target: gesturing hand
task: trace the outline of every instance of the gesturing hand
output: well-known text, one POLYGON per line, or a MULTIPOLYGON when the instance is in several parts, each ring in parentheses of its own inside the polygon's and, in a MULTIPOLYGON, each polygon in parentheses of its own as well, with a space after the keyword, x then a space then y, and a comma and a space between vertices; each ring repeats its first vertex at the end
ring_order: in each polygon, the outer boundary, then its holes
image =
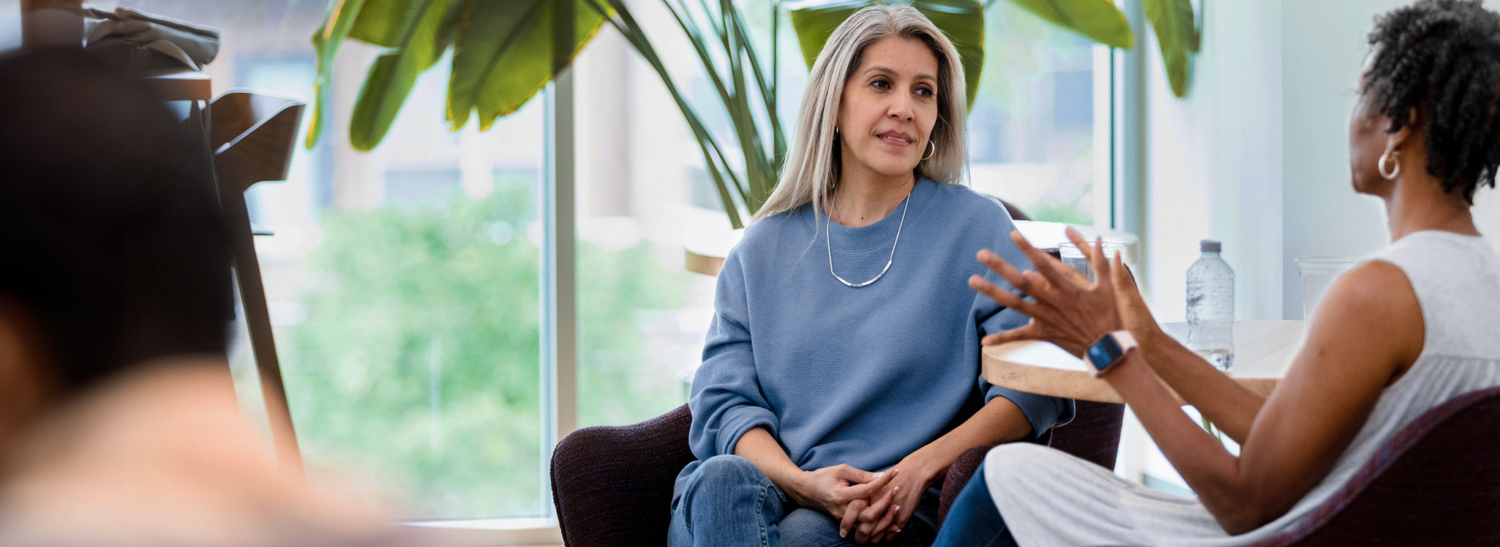
POLYGON ((1143 298, 1129 269, 1121 265, 1118 255, 1112 259, 1112 278, 1119 314, 1124 328, 1130 331, 1143 348, 1162 337, 1161 329, 1143 298))
POLYGON ((1122 328, 1113 287, 1113 272, 1103 253, 1101 241, 1091 246, 1075 231, 1069 228, 1066 235, 1087 257, 1098 281, 1091 282, 1079 272, 1032 246, 1017 232, 1011 232, 1011 239, 1031 261, 1036 270, 1022 272, 987 249, 978 253, 977 259, 1034 301, 1028 301, 1008 291, 1001 289, 977 274, 968 280, 971 287, 1006 306, 1030 317, 1032 322, 1023 327, 985 336, 983 345, 995 345, 1012 341, 1035 340, 1051 342, 1077 356, 1082 356, 1086 349, 1105 334, 1122 328))
MULTIPOLYGON (((801 506, 819 510, 842 522, 840 530, 842 536, 846 535, 861 512, 871 504, 870 497, 878 493, 899 474, 897 469, 879 473, 873 473, 842 464, 803 473, 796 487, 787 492, 801 506)), ((888 503, 891 496, 889 490, 874 503, 888 503)))

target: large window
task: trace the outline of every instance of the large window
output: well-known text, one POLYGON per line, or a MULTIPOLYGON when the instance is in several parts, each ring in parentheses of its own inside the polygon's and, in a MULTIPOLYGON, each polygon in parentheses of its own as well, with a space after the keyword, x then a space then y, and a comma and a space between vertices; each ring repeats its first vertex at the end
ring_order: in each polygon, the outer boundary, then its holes
MULTIPOLYGON (((256 239, 291 412, 309 475, 316 483, 356 485, 398 508, 404 518, 429 520, 547 517, 553 513, 546 478, 556 401, 576 405, 576 426, 634 423, 683 405, 712 312, 715 279, 684 270, 684 241, 698 230, 728 228, 694 140, 658 77, 608 25, 573 66, 571 94, 542 95, 486 132, 445 128, 446 59, 422 76, 384 143, 370 154, 352 151, 347 136, 350 112, 376 50, 355 43, 340 53, 323 141, 314 149, 298 148, 288 181, 258 185, 248 195, 254 225, 275 234, 256 239), (561 143, 577 160, 571 172, 550 164, 559 119, 548 100, 570 100, 573 140, 561 143), (550 315, 548 288, 559 263, 574 271, 575 284, 560 286, 577 308, 570 314, 550 315), (550 261, 554 218, 572 221, 573 252, 550 261), (569 317, 576 354, 547 350, 556 317, 569 317), (547 382, 561 371, 577 373, 573 391, 552 399, 547 382), (573 202, 548 206, 554 183, 572 188, 573 202)), ((1101 215, 1099 157, 1109 149, 1100 139, 1101 84, 1095 47, 1001 1, 987 11, 988 50, 982 87, 970 117, 973 187, 1011 201, 1039 220, 1092 223, 1101 215)), ((325 13, 327 0, 119 0, 94 7, 126 6, 219 28, 224 39, 219 57, 207 67, 216 94, 243 88, 309 101, 315 65, 309 39, 325 13)), ((734 142, 698 60, 659 1, 639 1, 632 5, 681 86, 725 144, 734 142)), ((784 13, 780 51, 781 118, 791 133, 807 72, 784 13)), ((231 359, 248 416, 266 423, 244 328, 231 359)), ((769 0, 742 0, 750 27, 769 48, 769 0)))
POLYGON ((969 117, 972 186, 978 191, 1005 199, 1025 211, 1033 220, 1108 225, 1108 137, 1109 117, 1108 98, 1108 60, 1101 47, 1041 19, 1007 1, 999 1, 986 10, 986 52, 979 91, 969 117))
MULTIPOLYGON (((692 231, 729 230, 694 139, 657 75, 613 28, 606 26, 574 65, 577 162, 578 426, 631 423, 653 417, 682 404, 712 311, 713 279, 683 271, 683 246, 692 231)), ((980 91, 969 119, 972 184, 976 190, 1012 201, 1037 220, 1091 224, 1108 222, 1108 193, 1108 142, 1095 147, 1096 139, 1108 139, 1108 100, 1096 110, 1096 100, 1108 97, 1108 59, 1099 48, 1003 1, 987 10, 987 56, 980 91)), ((737 143, 711 83, 671 14, 657 2, 635 2, 632 7, 677 82, 722 144, 733 147, 737 143)), ((807 71, 786 13, 782 13, 779 53, 780 117, 791 141, 807 71)), ((769 1, 744 0, 738 2, 763 52, 769 47, 769 1)))
MULTIPOLYGON (((539 306, 542 238, 538 206, 544 168, 544 105, 536 100, 482 134, 472 126, 454 134, 442 123, 448 63, 441 62, 420 80, 385 142, 372 153, 353 152, 346 137, 350 110, 375 51, 356 43, 341 54, 325 138, 311 151, 298 147, 288 181, 258 185, 247 194, 254 225, 275 234, 256 238, 289 404, 310 478, 316 483, 354 485, 413 519, 441 519, 545 516, 551 509, 544 485, 539 306)), ((315 66, 309 39, 325 13, 326 0, 266 0, 223 3, 188 0, 121 0, 118 4, 218 28, 224 37, 221 52, 209 68, 216 94, 241 88, 309 101, 315 66)), ((232 359, 248 411, 260 411, 252 359, 242 332, 232 359)))

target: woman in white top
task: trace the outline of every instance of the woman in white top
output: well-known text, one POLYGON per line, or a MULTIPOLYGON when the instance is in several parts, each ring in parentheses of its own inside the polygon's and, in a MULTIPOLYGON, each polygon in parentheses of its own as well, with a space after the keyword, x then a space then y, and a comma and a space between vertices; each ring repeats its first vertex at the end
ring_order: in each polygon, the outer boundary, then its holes
POLYGON ((1123 398, 1198 497, 1170 496, 1118 478, 1109 471, 1044 446, 1006 445, 989 452, 980 481, 972 481, 955 503, 936 545, 1231 545, 1248 543, 1292 529, 1339 489, 1399 429, 1429 409, 1463 393, 1500 385, 1500 258, 1478 232, 1469 211, 1478 186, 1492 185, 1500 160, 1500 17, 1475 1, 1425 0, 1382 16, 1370 36, 1372 50, 1361 76, 1361 96, 1350 123, 1351 178, 1355 191, 1382 198, 1387 209, 1392 246, 1338 279, 1314 314, 1306 340, 1284 380, 1268 398, 1250 392, 1160 331, 1117 255, 1111 263, 1096 246, 1089 257, 1100 281, 1094 284, 1012 235, 1036 267, 1023 273, 985 250, 978 258, 1036 301, 1030 303, 975 277, 973 287, 1034 319, 1029 326, 986 337, 986 345, 1026 339, 1049 341, 1080 355, 1106 337, 1123 342, 1124 352, 1105 352, 1103 377, 1123 398), (1242 447, 1237 458, 1178 409, 1168 385, 1242 447), (1130 350, 1121 329, 1140 343, 1130 350))

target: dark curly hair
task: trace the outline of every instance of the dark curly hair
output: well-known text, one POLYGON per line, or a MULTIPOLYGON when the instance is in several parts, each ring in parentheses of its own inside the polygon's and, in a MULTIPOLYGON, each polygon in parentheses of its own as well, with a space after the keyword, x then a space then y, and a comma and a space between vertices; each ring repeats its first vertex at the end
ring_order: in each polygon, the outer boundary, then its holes
POLYGON ((1495 186, 1496 171, 1500 161, 1500 56, 1500 15, 1483 8, 1480 0, 1421 0, 1413 5, 1395 10, 1379 18, 1368 40, 1377 53, 1361 89, 1373 108, 1392 120, 1388 131, 1393 133, 1411 124, 1424 131, 1428 158, 1427 172, 1439 180, 1445 193, 1459 192, 1471 206, 1475 191, 1482 185, 1495 186), (1414 108, 1418 114, 1414 121, 1409 115, 1414 108))

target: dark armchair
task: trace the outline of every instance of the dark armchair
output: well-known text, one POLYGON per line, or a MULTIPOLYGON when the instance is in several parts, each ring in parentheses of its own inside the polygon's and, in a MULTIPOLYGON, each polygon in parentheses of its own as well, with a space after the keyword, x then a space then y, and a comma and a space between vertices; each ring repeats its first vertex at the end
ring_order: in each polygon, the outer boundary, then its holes
MULTIPOLYGON (((630 426, 584 428, 569 435, 560 442, 554 452, 551 471, 553 497, 564 542, 571 547, 588 547, 640 545, 665 545, 670 518, 669 509, 674 479, 681 469, 695 459, 686 443, 692 415, 686 405, 651 420, 630 426)), ((1076 420, 1043 436, 1042 441, 1085 459, 1113 469, 1123 414, 1123 404, 1079 402, 1076 420)), ((945 515, 954 497, 975 471, 989 447, 975 447, 956 460, 944 480, 940 515, 945 515)))
MULTIPOLYGON (((692 414, 685 405, 654 419, 629 426, 584 428, 569 435, 560 442, 554 452, 551 471, 553 497, 564 542, 571 547, 665 545, 670 519, 670 502, 675 477, 682 468, 695 459, 686 443, 692 414)), ((1079 402, 1074 422, 1045 434, 1041 441, 1112 470, 1119 439, 1124 407, 1118 404, 1079 402)), ((949 506, 992 446, 972 448, 955 460, 944 479, 939 516, 945 516, 949 506)), ((993 198, 1003 206, 1013 220, 1030 220, 1023 211, 1007 201, 993 198)))
POLYGON ((571 547, 653 545, 665 545, 670 521, 670 503, 676 475, 694 459, 687 442, 691 416, 688 406, 684 405, 657 418, 629 426, 584 428, 567 435, 555 448, 550 473, 554 502, 564 543, 571 547))
MULTIPOLYGON (((1124 404, 1078 401, 1075 419, 1067 425, 1056 428, 1044 435, 1041 441, 1049 446, 1109 469, 1114 469, 1123 420, 1124 404)), ((939 512, 939 524, 943 521, 957 495, 973 476, 991 446, 974 447, 960 455, 951 466, 943 482, 939 512)))
POLYGON ((1303 527, 1253 544, 1248 547, 1313 547, 1359 545, 1426 546, 1500 545, 1500 387, 1467 393, 1430 410, 1401 430, 1332 498, 1322 504, 1303 527))
POLYGON ((1295 529, 1251 544, 1245 547, 1315 547, 1370 546, 1435 547, 1500 545, 1500 457, 1500 386, 1464 394, 1426 412, 1393 436, 1334 496, 1315 509, 1307 521, 1295 529))

